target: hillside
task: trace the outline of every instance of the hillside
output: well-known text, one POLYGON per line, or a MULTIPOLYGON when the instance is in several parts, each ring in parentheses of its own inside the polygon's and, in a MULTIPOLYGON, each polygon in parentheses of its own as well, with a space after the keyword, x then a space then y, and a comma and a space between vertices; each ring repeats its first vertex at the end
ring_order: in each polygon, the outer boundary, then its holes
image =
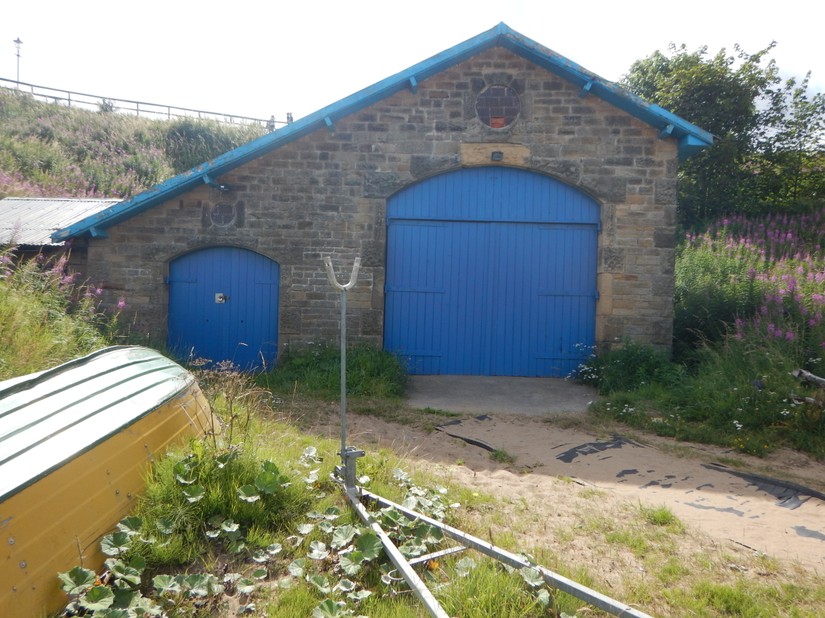
POLYGON ((191 119, 158 120, 122 115, 102 109, 95 112, 38 101, 28 94, 0 87, 0 198, 11 196, 76 197, 129 197, 170 177, 262 135, 265 129, 258 126, 229 125, 214 121, 191 119))

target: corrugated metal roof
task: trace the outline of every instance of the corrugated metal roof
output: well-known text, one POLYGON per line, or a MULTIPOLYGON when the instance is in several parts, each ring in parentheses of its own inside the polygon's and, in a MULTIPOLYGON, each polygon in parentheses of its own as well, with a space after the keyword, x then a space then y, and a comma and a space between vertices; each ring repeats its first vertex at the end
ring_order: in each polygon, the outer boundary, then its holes
POLYGON ((419 82, 492 47, 501 46, 581 87, 582 93, 597 96, 659 130, 662 139, 677 139, 680 157, 687 157, 713 144, 715 138, 712 134, 658 106, 646 101, 513 30, 503 22, 495 27, 451 48, 273 132, 241 146, 165 181, 123 202, 54 232, 53 239, 62 240, 87 234, 93 237, 107 237, 106 229, 154 206, 203 184, 219 186, 218 177, 245 163, 320 129, 333 128, 336 120, 407 88, 415 90, 419 82))
POLYGON ((35 246, 61 244, 53 242, 51 237, 54 232, 96 214, 122 200, 117 199, 49 198, 8 197, 0 200, 0 245, 11 244, 26 246, 35 246))

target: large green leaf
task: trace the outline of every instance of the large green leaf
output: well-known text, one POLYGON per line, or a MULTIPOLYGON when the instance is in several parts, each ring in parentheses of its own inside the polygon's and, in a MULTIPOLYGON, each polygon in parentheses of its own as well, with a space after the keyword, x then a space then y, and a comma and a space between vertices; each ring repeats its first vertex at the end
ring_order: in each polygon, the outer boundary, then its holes
POLYGON ((131 536, 139 533, 143 523, 141 518, 136 516, 129 516, 120 521, 117 526, 119 530, 128 534, 131 536))
POLYGON ((383 545, 376 533, 370 531, 357 538, 355 546, 363 555, 366 560, 372 560, 379 557, 383 550, 383 545))
POLYGON ((360 572, 364 560, 364 556, 362 552, 356 550, 351 552, 343 553, 339 555, 339 565, 346 575, 351 576, 355 576, 360 572))
POLYGON ((95 584, 96 578, 96 572, 77 566, 67 572, 59 573, 59 577, 62 589, 70 595, 76 595, 81 593, 87 588, 95 584))
POLYGON ((335 602, 330 599, 326 599, 314 609, 312 614, 312 618, 339 618, 352 615, 352 611, 346 608, 346 605, 342 602, 335 602))
POLYGON ((345 525, 337 527, 335 530, 330 544, 333 549, 341 549, 349 544, 358 532, 357 528, 346 523, 345 525))
POLYGON ((123 554, 131 548, 131 536, 125 532, 115 532, 104 536, 101 542, 101 549, 103 553, 109 556, 117 556, 123 554))
POLYGON ((183 493, 186 500, 190 503, 195 503, 199 501, 205 497, 205 488, 201 485, 194 484, 184 488, 183 493))
POLYGON ((114 594, 112 590, 106 586, 94 586, 85 593, 78 601, 80 606, 91 611, 107 609, 111 606, 114 601, 114 594))
POLYGON ((274 472, 269 470, 264 470, 255 477, 255 485, 262 493, 271 495, 276 493, 279 489, 282 481, 281 476, 278 472, 274 472))
POLYGON ((325 576, 317 574, 307 576, 306 580, 318 590, 322 595, 326 595, 330 594, 332 589, 330 584, 328 580, 325 576))
POLYGON ((318 541, 312 541, 310 544, 310 552, 308 553, 308 557, 314 560, 323 560, 329 557, 330 553, 325 544, 325 543, 318 541))
POLYGON ((258 501, 261 497, 256 488, 256 487, 250 484, 246 484, 239 488, 237 493, 239 498, 245 502, 252 503, 258 501))

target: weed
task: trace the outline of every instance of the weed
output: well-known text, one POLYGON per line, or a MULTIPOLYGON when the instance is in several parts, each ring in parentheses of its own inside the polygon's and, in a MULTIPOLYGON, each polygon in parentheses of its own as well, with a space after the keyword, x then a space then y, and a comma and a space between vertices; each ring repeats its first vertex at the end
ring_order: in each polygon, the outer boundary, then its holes
POLYGON ((506 451, 501 449, 496 449, 490 452, 490 458, 498 463, 507 465, 515 462, 515 458, 510 454, 506 451))

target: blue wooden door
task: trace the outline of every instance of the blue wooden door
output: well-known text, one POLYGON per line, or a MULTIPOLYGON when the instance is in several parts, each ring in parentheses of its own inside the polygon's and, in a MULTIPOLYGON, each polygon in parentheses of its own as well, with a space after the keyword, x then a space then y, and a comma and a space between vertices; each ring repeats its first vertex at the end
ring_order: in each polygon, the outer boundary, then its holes
POLYGON ((279 280, 279 264, 266 257, 248 250, 231 247, 214 247, 189 253, 171 262, 169 280, 168 347, 181 358, 201 358, 216 362, 228 360, 245 370, 273 364, 277 355, 279 280))
POLYGON ((551 178, 522 170, 496 167, 467 169, 439 176, 410 187, 393 197, 388 204, 387 266, 385 297, 385 348, 403 356, 411 373, 531 376, 565 376, 578 365, 595 339, 596 265, 599 206, 593 199, 551 178))

